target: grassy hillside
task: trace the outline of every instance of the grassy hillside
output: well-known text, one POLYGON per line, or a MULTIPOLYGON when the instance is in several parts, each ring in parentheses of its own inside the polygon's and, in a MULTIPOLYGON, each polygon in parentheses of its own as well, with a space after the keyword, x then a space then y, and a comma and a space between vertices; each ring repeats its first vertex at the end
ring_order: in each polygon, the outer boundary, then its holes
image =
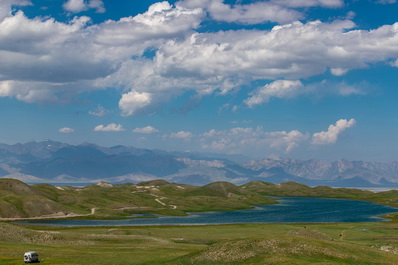
POLYGON ((229 183, 215 183, 200 187, 174 184, 161 180, 146 182, 138 184, 126 184, 114 185, 107 183, 101 183, 82 188, 70 187, 56 187, 46 184, 42 184, 29 186, 20 181, 11 179, 0 179, 0 218, 9 218, 38 217, 45 215, 57 214, 58 217, 68 217, 79 214, 81 218, 118 218, 129 216, 133 213, 155 213, 171 215, 184 215, 188 211, 232 210, 249 208, 253 205, 275 203, 273 199, 261 195, 256 192, 248 191, 229 183))
POLYGON ((183 258, 182 265, 187 261, 192 264, 215 264, 219 263, 228 264, 345 264, 349 265, 354 264, 396 264, 397 257, 391 258, 391 255, 371 248, 348 243, 325 241, 315 239, 284 236, 276 237, 254 238, 235 240, 216 244, 196 254, 189 258, 183 258))
POLYGON ((364 190, 345 188, 333 188, 325 186, 312 187, 302 184, 294 182, 287 182, 279 184, 275 184, 259 181, 253 181, 248 183, 241 186, 243 188, 249 191, 259 193, 268 196, 295 197, 316 197, 339 198, 344 198, 351 199, 364 198, 375 195, 375 193, 370 191, 364 190))
POLYGON ((115 185, 107 183, 101 183, 80 188, 67 186, 57 187, 48 184, 28 185, 20 181, 12 179, 0 179, 0 218, 17 218, 40 217, 70 217, 77 216, 81 218, 121 218, 129 216, 134 213, 155 213, 169 215, 184 215, 188 212, 247 209, 255 205, 273 204, 277 202, 269 196, 289 196, 322 197, 365 200, 388 205, 398 207, 398 191, 392 191, 376 193, 364 190, 341 188, 332 188, 324 186, 312 187, 294 182, 275 184, 259 181, 253 181, 241 186, 237 186, 227 182, 214 182, 201 187, 171 183, 164 180, 157 180, 135 184, 130 183, 115 185))
POLYGON ((313 197, 336 198, 363 200, 371 201, 389 205, 394 207, 398 207, 398 191, 394 190, 390 191, 376 193, 371 191, 349 188, 333 188, 325 186, 310 187, 296 182, 288 182, 279 184, 275 184, 259 181, 252 181, 240 187, 251 192, 255 192, 267 196, 294 197, 313 197))
POLYGON ((51 199, 46 196, 46 194, 20 181, 11 179, 0 179, 0 217, 29 217, 46 215, 64 211, 66 213, 67 208, 51 199))
POLYGON ((260 195, 256 192, 249 191, 227 182, 215 182, 188 191, 184 194, 186 207, 186 210, 194 209, 194 211, 202 211, 203 209, 201 203, 204 202, 214 210, 232 210, 249 208, 254 205, 277 203, 274 199, 260 195))
POLYGON ((24 227, 0 222, 0 264, 21 264, 23 253, 28 250, 34 250, 38 252, 44 264, 66 264, 83 265, 92 264, 105 265, 112 264, 116 265, 135 264, 171 264, 175 265, 198 264, 345 264, 398 264, 398 232, 396 223, 338 224, 257 224, 213 226, 171 227, 108 227, 78 228, 24 227))

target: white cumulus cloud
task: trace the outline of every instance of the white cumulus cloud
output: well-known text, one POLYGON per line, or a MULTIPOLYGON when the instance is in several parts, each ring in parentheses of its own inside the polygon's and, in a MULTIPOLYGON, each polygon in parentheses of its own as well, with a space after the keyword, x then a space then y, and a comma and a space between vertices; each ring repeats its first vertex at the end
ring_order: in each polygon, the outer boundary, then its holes
POLYGON ((191 132, 187 131, 178 131, 180 132, 171 133, 169 137, 171 138, 188 139, 194 136, 193 135, 191 132))
POLYGON ((333 68, 330 70, 332 74, 336 76, 340 76, 345 75, 348 71, 347 69, 337 68, 333 68))
POLYGON ((96 12, 99 13, 104 13, 106 10, 104 6, 104 4, 102 0, 90 0, 89 4, 88 2, 88 7, 91 8, 96 9, 96 12))
POLYGON ((398 59, 395 60, 395 61, 390 64, 394 67, 398 67, 398 59))
POLYGON ((32 5, 31 1, 29 0, 1 0, 0 3, 0 22, 5 18, 10 16, 12 15, 13 7, 14 6, 27 6, 32 5))
POLYGON ((214 129, 202 134, 201 140, 203 149, 220 152, 252 154, 260 154, 267 150, 273 149, 276 150, 280 150, 286 153, 290 152, 308 139, 308 135, 296 130, 293 130, 289 132, 285 131, 272 131, 270 132, 264 131, 262 127, 250 128, 237 127, 231 129, 218 131, 214 129))
POLYGON ((309 136, 306 134, 304 134, 297 130, 293 130, 289 132, 283 131, 281 131, 271 132, 266 135, 269 137, 270 142, 270 146, 274 148, 282 148, 284 149, 286 153, 290 153, 293 149, 297 148, 301 143, 307 140, 309 136))
POLYGON ((281 23, 285 23, 293 21, 304 17, 300 12, 295 10, 289 9, 279 5, 274 4, 271 2, 256 2, 251 4, 245 5, 238 5, 232 6, 224 4, 222 0, 212 0, 207 8, 212 17, 216 20, 230 22, 236 22, 244 24, 255 24, 267 22, 269 21, 281 23))
MULTIPOLYGON (((130 61, 132 56, 139 56, 149 47, 157 47, 166 39, 181 36, 198 26, 203 15, 200 9, 190 10, 172 8, 153 11, 132 17, 123 18, 117 21, 109 20, 103 23, 89 26, 90 18, 84 16, 75 18, 66 23, 59 22, 52 18, 37 17, 32 19, 26 17, 20 10, 13 15, 8 13, 4 20, 0 22, 0 57, 2 61, 0 65, 0 80, 8 83, 9 91, 2 96, 16 97, 27 102, 61 102, 69 99, 74 95, 88 91, 105 88, 101 79, 117 72, 121 63, 130 61)), ((27 4, 28 1, 9 0, 4 4, 2 0, 0 4, 7 6, 11 9, 11 4, 27 4)), ((89 1, 88 6, 99 5, 99 1, 89 1)))
POLYGON ((111 123, 106 126, 102 125, 99 125, 94 128, 94 131, 111 132, 116 132, 125 131, 125 130, 121 124, 119 124, 111 123))
POLYGON ((109 113, 111 113, 111 111, 106 109, 102 106, 98 104, 96 109, 92 111, 89 111, 89 114, 92 115, 100 117, 104 116, 109 113))
POLYGON ((142 92, 144 93, 142 93, 134 91, 131 91, 126 94, 122 95, 122 97, 119 102, 119 107, 122 111, 122 115, 125 116, 129 116, 134 114, 138 111, 150 105, 152 100, 152 95, 149 93, 142 92))
POLYGON ((271 97, 282 98, 289 98, 293 97, 297 94, 297 90, 304 86, 300 81, 296 80, 277 80, 260 88, 254 91, 251 95, 251 97, 245 100, 245 104, 251 108, 256 105, 261 104, 265 102, 268 102, 271 97))
POLYGON ((65 127, 64 128, 60 128, 59 131, 59 132, 64 133, 71 133, 75 131, 73 128, 65 127))
MULTIPOLYGON (((64 23, 45 17, 28 18, 23 12, 11 12, 14 4, 27 5, 30 1, 16 0, 2 0, 0 4, 0 73, 0 97, 13 97, 26 102, 41 102, 66 103, 79 94, 112 87, 118 89, 123 94, 118 104, 122 115, 126 116, 139 114, 155 110, 157 106, 187 92, 192 92, 200 98, 207 95, 232 93, 243 87, 249 87, 253 82, 267 80, 278 83, 303 79, 322 74, 328 71, 338 76, 343 75, 353 69, 371 67, 378 62, 398 66, 398 23, 369 30, 359 30, 351 20, 339 20, 329 23, 319 21, 297 22, 276 26, 270 30, 234 30, 205 33, 195 32, 205 18, 220 16, 220 19, 228 19, 228 14, 237 14, 236 19, 244 23, 259 23, 263 4, 278 6, 284 10, 302 12, 302 8, 318 6, 330 8, 342 6, 343 1, 334 0, 258 1, 248 5, 228 5, 219 0, 189 0, 177 2, 174 6, 165 1, 156 3, 149 7, 148 11, 138 15, 91 25, 90 18, 82 16, 64 23), (149 50, 156 51, 150 59, 142 55, 149 50)), ((309 90, 293 86, 272 92, 271 87, 257 89, 246 102, 250 107, 267 101, 271 97, 288 97, 309 90)), ((75 1, 65 1, 77 9, 85 8, 99 8, 101 1, 75 1)), ((345 88, 341 95, 354 94, 357 90, 345 88)))
POLYGON ((334 8, 343 6, 343 0, 282 0, 260 1, 255 1, 252 3, 243 5, 238 3, 233 5, 226 4, 224 0, 184 0, 177 2, 176 6, 182 6, 190 8, 201 8, 207 11, 213 19, 220 21, 231 22, 246 24, 256 24, 268 22, 288 23, 299 19, 304 18, 304 13, 296 9, 305 7, 306 8, 320 6, 326 8, 334 8))
POLYGON ((137 128, 133 129, 134 134, 135 133, 148 134, 156 133, 160 131, 159 130, 151 126, 147 126, 142 128, 137 128))
POLYGON ((268 102, 271 97, 280 98, 292 98, 300 95, 304 95, 308 97, 321 98, 333 95, 345 96, 358 95, 365 95, 369 86, 367 83, 349 84, 342 82, 337 83, 326 80, 319 82, 311 83, 304 85, 299 81, 278 80, 257 89, 250 93, 250 97, 243 101, 249 108, 253 108, 260 104, 268 102))
POLYGON ((87 10, 87 6, 84 0, 69 0, 63 4, 63 8, 68 11, 75 13, 81 12, 82 11, 87 10))
POLYGON ((104 4, 102 0, 90 0, 89 2, 85 0, 69 0, 62 5, 64 9, 73 13, 78 13, 93 8, 94 10, 95 8, 97 13, 104 13, 105 11, 104 4))
POLYGON ((310 7, 321 6, 329 8, 335 8, 343 6, 344 2, 343 0, 271 0, 271 2, 288 7, 298 8, 301 7, 310 7))
POLYGON ((355 119, 346 120, 348 119, 340 119, 333 126, 333 124, 329 126, 327 131, 317 132, 319 133, 314 133, 312 137, 312 144, 319 145, 331 144, 336 143, 337 140, 339 135, 343 132, 349 128, 353 127, 356 123, 355 119))

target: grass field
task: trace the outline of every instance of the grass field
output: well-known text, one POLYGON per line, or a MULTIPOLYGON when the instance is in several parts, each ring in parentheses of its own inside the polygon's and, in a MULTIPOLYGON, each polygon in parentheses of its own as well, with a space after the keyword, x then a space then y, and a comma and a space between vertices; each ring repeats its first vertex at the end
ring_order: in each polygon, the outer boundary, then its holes
MULTIPOLYGON (((77 265, 174 264, 178 265, 197 264, 350 264, 398 264, 398 214, 389 214, 390 222, 384 223, 304 224, 254 224, 197 226, 57 228, 53 227, 22 226, 0 221, 0 264, 23 264, 23 253, 27 251, 37 251, 43 264, 60 264, 77 265)), ((84 188, 64 187, 55 187, 45 184, 30 186, 16 180, 2 179, 0 183, 0 218, 27 217, 45 217, 50 214, 72 212, 80 218, 96 218, 100 219, 123 218, 134 213, 156 213, 172 215, 184 215, 187 211, 232 210, 249 208, 253 205, 269 204, 274 203, 275 199, 265 196, 298 196, 340 198, 366 200, 398 207, 398 191, 377 193, 352 189, 334 189, 327 187, 317 187, 313 188, 293 182, 274 184, 256 181, 240 186, 224 182, 218 182, 199 187, 156 181, 140 184, 104 185, 92 185, 84 188)))
POLYGON ((398 264, 398 223, 394 222, 387 223, 345 224, 251 224, 212 226, 170 227, 117 227, 73 228, 23 227, 6 223, 0 223, 0 264, 23 264, 22 258, 24 251, 37 250, 44 264, 162 264, 324 264, 398 264))

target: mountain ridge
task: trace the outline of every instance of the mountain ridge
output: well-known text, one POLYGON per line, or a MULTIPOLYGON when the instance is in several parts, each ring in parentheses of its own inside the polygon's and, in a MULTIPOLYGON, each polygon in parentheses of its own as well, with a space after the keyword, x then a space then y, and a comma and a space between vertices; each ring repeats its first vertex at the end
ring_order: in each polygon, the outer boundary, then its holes
POLYGON ((398 161, 382 162, 350 161, 343 159, 331 162, 315 159, 301 160, 288 158, 270 157, 264 159, 247 161, 243 163, 235 162, 222 155, 181 152, 170 152, 159 150, 142 149, 134 147, 119 145, 111 147, 104 147, 89 143, 74 145, 48 140, 38 142, 33 141, 11 145, 0 144, 0 178, 14 178, 33 183, 45 182, 50 183, 94 183, 105 181, 112 183, 135 182, 148 181, 160 178, 172 182, 196 185, 204 185, 212 182, 225 181, 236 184, 241 184, 254 180, 259 180, 274 183, 293 181, 299 182, 310 186, 323 185, 339 187, 381 187, 398 186, 398 161))

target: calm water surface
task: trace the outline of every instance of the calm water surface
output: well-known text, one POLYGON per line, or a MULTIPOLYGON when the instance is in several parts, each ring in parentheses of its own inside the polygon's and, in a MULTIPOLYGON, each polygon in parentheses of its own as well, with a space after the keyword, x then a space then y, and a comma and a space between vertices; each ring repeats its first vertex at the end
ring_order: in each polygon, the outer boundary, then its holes
POLYGON ((191 213, 187 216, 179 217, 172 217, 156 215, 152 215, 151 218, 135 218, 120 220, 41 220, 21 221, 16 223, 22 224, 52 226, 63 226, 67 227, 84 226, 131 226, 154 225, 199 225, 222 224, 249 223, 321 223, 368 222, 378 222, 387 220, 377 216, 394 212, 398 212, 398 208, 380 205, 369 202, 352 200, 293 197, 285 197, 283 198, 278 198, 279 204, 273 205, 257 206, 253 209, 245 210, 222 212, 213 212, 191 213))

